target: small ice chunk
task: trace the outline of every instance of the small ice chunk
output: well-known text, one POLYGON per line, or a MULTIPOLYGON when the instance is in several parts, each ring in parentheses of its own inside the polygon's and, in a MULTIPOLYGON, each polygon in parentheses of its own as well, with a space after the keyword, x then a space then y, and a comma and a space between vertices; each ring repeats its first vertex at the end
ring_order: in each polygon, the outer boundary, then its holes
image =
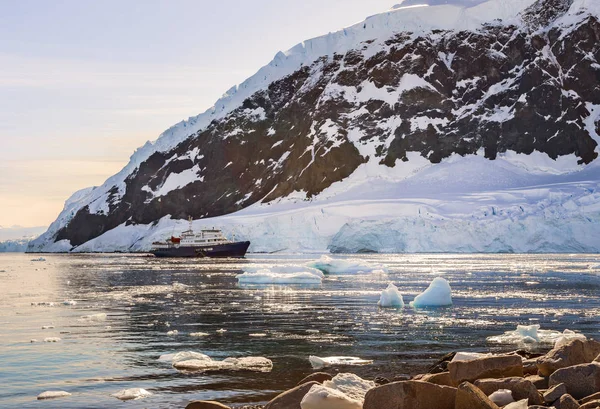
POLYGON ((44 337, 44 342, 49 342, 49 343, 53 342, 57 342, 61 341, 61 338, 57 337, 46 337, 45 339, 44 337))
POLYGON ((487 353, 465 352, 457 352, 454 357, 453 356, 452 362, 463 361, 468 361, 477 359, 491 356, 493 354, 487 353))
POLYGON ((240 284, 320 284, 324 276, 320 270, 311 267, 283 265, 284 266, 275 266, 267 268, 260 268, 256 269, 250 268, 245 268, 244 273, 236 276, 240 284))
POLYGON ((178 330, 170 330, 172 331, 168 331, 167 334, 169 336, 178 335, 178 330))
POLYGON ((30 339, 30 343, 36 343, 40 341, 37 339, 30 339))
POLYGON ((273 366, 272 361, 263 357, 243 357, 241 358, 227 358, 221 361, 209 359, 193 359, 181 361, 173 363, 173 367, 179 370, 202 371, 227 370, 245 370, 259 372, 270 372, 273 366))
POLYGON ((250 333, 249 336, 252 337, 265 337, 268 335, 265 333, 250 333))
POLYGON ((47 326, 42 326, 41 328, 42 330, 49 329, 53 329, 56 327, 52 325, 45 325, 47 326))
POLYGON ((96 322, 105 321, 107 318, 107 314, 105 313, 98 313, 96 314, 81 316, 81 320, 88 321, 96 322))
POLYGON ((515 344, 519 345, 526 344, 534 344, 538 343, 543 344, 553 344, 555 348, 558 346, 563 345, 574 339, 579 339, 583 340, 587 339, 583 334, 577 333, 566 328, 562 333, 558 331, 540 329, 540 324, 535 324, 533 325, 518 325, 516 330, 508 331, 501 335, 493 336, 487 338, 488 342, 504 344, 515 344))
POLYGON ((203 337, 211 335, 209 333, 201 332, 196 332, 194 333, 190 333, 189 335, 193 337, 203 337))
POLYGON ((326 255, 322 255, 320 259, 307 264, 309 266, 320 270, 326 274, 350 274, 373 273, 386 273, 388 269, 384 266, 379 264, 369 263, 365 261, 357 259, 335 259, 326 255))
POLYGON ((404 307, 404 303, 403 298, 397 287, 391 282, 386 289, 382 291, 378 305, 383 308, 400 308, 404 307))
POLYGON ((502 408, 505 409, 528 409, 528 399, 524 399, 516 402, 510 403, 502 408))
POLYGON ((40 400, 51 399, 64 397, 71 396, 71 393, 69 393, 65 391, 45 391, 37 396, 37 399, 40 400))
POLYGON ((342 392, 338 390, 330 388, 320 384, 316 384, 311 387, 300 403, 301 409, 362 409, 363 403, 352 399, 342 392))
POLYGON ((36 262, 43 262, 47 260, 43 257, 40 257, 38 258, 31 259, 31 261, 36 262))
POLYGON ((330 366, 357 365, 368 365, 374 362, 371 360, 366 360, 358 357, 338 356, 325 357, 309 356, 309 361, 314 369, 318 369, 330 366))
POLYGON ((63 301, 63 303, 64 305, 73 306, 77 304, 77 302, 73 300, 67 300, 63 301))
POLYGON ((515 402, 513 397, 512 395, 512 391, 507 389, 501 389, 494 392, 490 395, 489 394, 489 399, 497 405, 500 406, 504 406, 509 404, 510 403, 515 402))
POLYGON ((424 292, 416 296, 414 300, 409 304, 412 306, 417 308, 424 307, 439 307, 452 305, 451 288, 448 281, 440 277, 436 277, 424 292))
POLYGON ((216 333, 222 334, 226 332, 227 332, 227 330, 222 328, 215 331, 218 332, 216 333))
POLYGON ((566 344, 575 339, 578 339, 584 341, 588 338, 584 335, 579 333, 575 333, 574 331, 567 329, 565 329, 561 335, 557 337, 557 338, 554 344, 554 348, 558 348, 566 344))
POLYGON ((111 395, 112 396, 123 401, 130 400, 135 400, 145 398, 153 394, 148 391, 141 388, 132 388, 123 390, 111 395))
POLYGON ((205 360, 210 360, 211 358, 204 354, 198 352, 190 351, 185 351, 183 352, 167 354, 164 354, 159 357, 159 361, 166 361, 174 363, 177 362, 194 359, 205 360))

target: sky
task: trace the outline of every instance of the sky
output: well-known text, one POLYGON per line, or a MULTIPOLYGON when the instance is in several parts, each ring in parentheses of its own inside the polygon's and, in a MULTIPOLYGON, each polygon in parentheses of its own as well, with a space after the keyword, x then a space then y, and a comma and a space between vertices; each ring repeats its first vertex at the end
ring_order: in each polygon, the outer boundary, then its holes
POLYGON ((154 140, 171 125, 207 110, 230 87, 243 81, 269 62, 278 51, 288 49, 300 42, 364 20, 367 16, 386 11, 400 1, 386 0, 138 0, 96 2, 75 0, 0 0, 0 226, 48 226, 62 210, 65 200, 76 190, 101 184, 124 166, 135 149, 149 140, 154 140))

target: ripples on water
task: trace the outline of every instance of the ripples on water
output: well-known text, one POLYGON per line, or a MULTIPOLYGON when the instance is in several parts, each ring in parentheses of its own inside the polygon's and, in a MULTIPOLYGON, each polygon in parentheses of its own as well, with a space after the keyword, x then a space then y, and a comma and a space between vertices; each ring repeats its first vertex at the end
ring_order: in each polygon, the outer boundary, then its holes
POLYGON ((126 403, 128 408, 157 407, 183 407, 192 399, 212 399, 234 404, 266 401, 276 393, 290 387, 312 371, 307 356, 351 355, 374 360, 374 365, 349 369, 364 378, 419 373, 440 355, 455 350, 511 350, 514 346, 486 345, 486 337, 514 329, 517 324, 540 323, 543 329, 572 329, 598 338, 600 325, 600 255, 376 255, 359 257, 389 267, 389 274, 328 276, 320 286, 238 287, 235 277, 245 265, 303 264, 317 257, 292 255, 252 255, 244 260, 164 260, 132 255, 49 255, 46 262, 31 262, 31 255, 3 253, 0 257, 0 407, 49 408, 113 407, 119 402, 109 395, 125 388, 146 388, 155 394, 150 398, 126 403), (181 373, 157 358, 162 354, 188 350, 199 351, 218 359, 243 356, 266 356, 275 362, 272 373, 227 372, 181 373), (438 275, 451 281, 455 306, 436 310, 379 310, 377 304, 380 293, 391 280, 399 287, 407 304, 438 275), (66 390, 74 395, 60 400, 36 401, 36 395, 47 390, 66 390), (30 339, 62 338, 58 343, 30 343, 30 339), (106 312, 106 321, 80 318, 106 312), (30 305, 41 302, 55 302, 55 307, 30 305), (203 338, 188 335, 197 331, 211 334, 203 338), (74 306, 62 305, 63 300, 77 300, 74 306), (176 329, 179 335, 166 335, 176 329), (249 336, 264 332, 262 337, 249 336))

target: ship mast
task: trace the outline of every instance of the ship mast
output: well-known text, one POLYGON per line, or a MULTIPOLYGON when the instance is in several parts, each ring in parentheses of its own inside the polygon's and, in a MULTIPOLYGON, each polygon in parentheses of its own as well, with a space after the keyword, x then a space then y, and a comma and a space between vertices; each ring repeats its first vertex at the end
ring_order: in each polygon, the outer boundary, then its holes
POLYGON ((193 231, 192 226, 192 220, 193 222, 192 216, 190 216, 188 217, 189 225, 189 231, 191 232, 193 231))

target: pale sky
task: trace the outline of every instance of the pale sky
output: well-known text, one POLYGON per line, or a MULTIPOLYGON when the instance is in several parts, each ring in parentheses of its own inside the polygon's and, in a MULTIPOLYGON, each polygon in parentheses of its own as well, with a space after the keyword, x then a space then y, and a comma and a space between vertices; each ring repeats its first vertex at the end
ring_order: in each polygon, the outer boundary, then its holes
POLYGON ((20 225, 25 226, 47 225, 55 219, 69 196, 78 189, 99 184, 124 166, 134 150, 175 123, 208 109, 230 87, 243 81, 272 59, 279 50, 286 50, 306 39, 327 33, 363 20, 370 15, 385 11, 400 1, 388 0, 130 0, 125 1, 37 0, 0 0, 0 226, 20 225))

